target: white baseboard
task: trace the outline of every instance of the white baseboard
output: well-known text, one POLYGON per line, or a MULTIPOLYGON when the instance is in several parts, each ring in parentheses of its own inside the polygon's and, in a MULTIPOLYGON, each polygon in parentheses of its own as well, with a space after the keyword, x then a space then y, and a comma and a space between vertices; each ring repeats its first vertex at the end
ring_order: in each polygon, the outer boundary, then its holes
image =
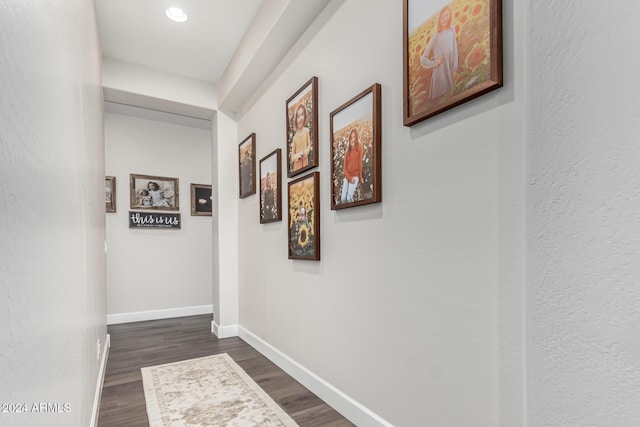
POLYGON ((211 328, 212 332, 218 339, 233 337, 238 337, 238 325, 220 326, 213 320, 211 323, 212 330, 211 328))
POLYGON ((94 396, 94 399, 92 415, 90 427, 96 427, 97 425, 99 414, 101 394, 103 388, 107 362, 110 346, 110 336, 108 333, 106 336, 104 348, 101 356, 100 369, 99 367, 98 379, 94 396))
POLYGON ((201 305, 203 306, 181 307, 177 308, 165 309, 146 311, 125 313, 111 314, 107 315, 107 325, 133 322, 151 320, 188 316, 213 313, 213 305, 201 305))
POLYGON ((243 327, 238 326, 239 336, 245 341, 298 381, 357 426, 386 427, 393 427, 393 425, 382 418, 323 379, 309 370, 243 327))

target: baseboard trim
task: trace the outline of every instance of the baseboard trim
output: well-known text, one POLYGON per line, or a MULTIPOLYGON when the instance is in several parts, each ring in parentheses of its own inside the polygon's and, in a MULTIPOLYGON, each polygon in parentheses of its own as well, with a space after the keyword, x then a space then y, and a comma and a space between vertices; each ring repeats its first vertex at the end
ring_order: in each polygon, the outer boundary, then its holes
POLYGON ((238 326, 239 337, 265 356, 274 363, 344 416, 357 426, 392 427, 394 426, 349 396, 326 381, 243 327, 238 326))
POLYGON ((110 335, 106 334, 104 349, 102 353, 96 388, 94 396, 93 410, 92 415, 90 427, 96 427, 97 425, 99 414, 101 395, 102 391, 106 372, 106 367, 109 353, 110 345, 110 335))
POLYGON ((213 305, 204 305, 200 306, 182 307, 177 308, 165 309, 146 311, 125 313, 111 314, 107 314, 107 324, 109 325, 141 321, 163 319, 213 313, 213 305))
POLYGON ((222 326, 218 325, 215 321, 211 321, 211 330, 214 335, 219 339, 233 337, 238 337, 238 325, 234 325, 222 326))

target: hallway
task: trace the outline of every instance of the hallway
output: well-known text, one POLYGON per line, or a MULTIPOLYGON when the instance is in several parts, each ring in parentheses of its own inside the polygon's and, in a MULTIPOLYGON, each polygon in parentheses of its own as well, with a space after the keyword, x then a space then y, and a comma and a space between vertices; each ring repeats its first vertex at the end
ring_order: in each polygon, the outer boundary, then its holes
POLYGON ((354 425, 238 337, 218 339, 210 332, 211 315, 200 315, 187 317, 113 325, 109 326, 111 344, 100 407, 99 427, 141 427, 149 425, 146 410, 140 368, 222 353, 227 353, 302 427, 328 426, 337 427, 354 425))

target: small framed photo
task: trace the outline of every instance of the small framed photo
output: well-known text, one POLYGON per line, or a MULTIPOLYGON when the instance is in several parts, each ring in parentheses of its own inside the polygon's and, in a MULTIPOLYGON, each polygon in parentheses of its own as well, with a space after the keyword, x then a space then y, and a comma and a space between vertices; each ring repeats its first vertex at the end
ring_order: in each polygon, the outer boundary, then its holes
POLYGON ((256 180, 255 176, 256 164, 256 157, 255 153, 256 147, 256 133, 252 133, 239 144, 239 198, 244 198, 256 193, 256 180))
POLYGON ((287 168, 287 176, 292 177, 312 168, 318 166, 318 114, 317 109, 318 77, 312 77, 286 101, 287 168))
POLYGON ((277 149, 272 152, 260 160, 260 223, 266 223, 280 221, 282 220, 281 174, 281 149, 277 149))
POLYGON ((381 85, 376 83, 330 113, 331 162, 331 209, 336 210, 361 205, 381 202, 381 85))
POLYGON ((130 205, 131 209, 146 209, 175 211, 179 211, 179 179, 167 177, 135 174, 130 174, 130 205))
POLYGON ((213 197, 212 196, 212 185, 198 184, 191 183, 191 216, 212 216, 213 197))
POLYGON ((501 0, 454 0, 444 4, 419 0, 403 0, 403 84, 404 125, 409 126, 445 111, 502 86, 502 25, 501 0))
POLYGON ((319 188, 319 172, 314 172, 288 183, 288 220, 288 239, 289 243, 288 258, 300 260, 320 260, 320 211, 319 188))
POLYGON ((113 176, 105 176, 105 195, 106 213, 112 213, 116 212, 116 178, 113 176))

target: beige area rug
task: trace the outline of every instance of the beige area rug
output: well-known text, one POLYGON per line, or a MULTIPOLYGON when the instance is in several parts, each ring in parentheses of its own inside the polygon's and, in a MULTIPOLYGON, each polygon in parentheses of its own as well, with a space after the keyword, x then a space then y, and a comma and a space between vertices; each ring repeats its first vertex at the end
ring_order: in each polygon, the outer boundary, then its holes
POLYGON ((298 426, 237 364, 227 353, 145 368, 141 369, 148 416, 151 427, 162 426, 178 427, 215 426, 243 427, 256 426, 298 426))

